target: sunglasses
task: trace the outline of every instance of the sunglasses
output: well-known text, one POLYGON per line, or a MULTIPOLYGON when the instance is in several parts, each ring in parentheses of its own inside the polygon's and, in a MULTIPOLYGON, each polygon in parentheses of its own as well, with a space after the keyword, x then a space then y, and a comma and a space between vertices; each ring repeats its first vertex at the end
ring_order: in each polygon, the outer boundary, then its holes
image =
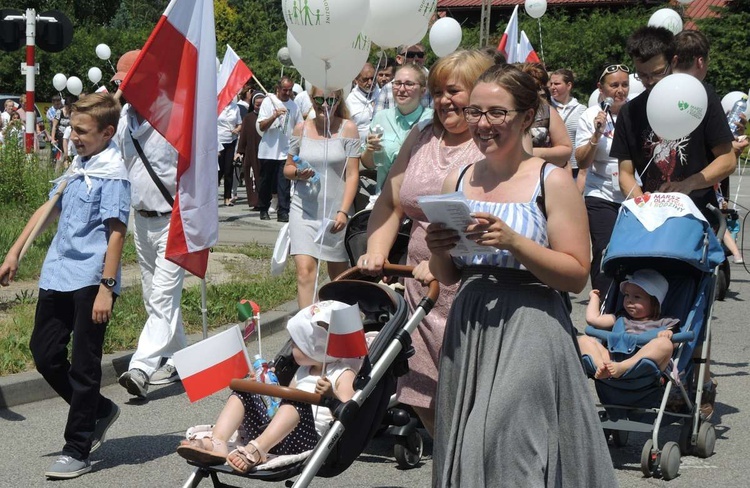
POLYGON ((320 96, 315 96, 311 98, 315 103, 322 106, 325 102, 330 107, 336 104, 339 100, 337 97, 333 96, 326 97, 320 96))
POLYGON ((612 74, 618 71, 622 71, 628 74, 630 73, 630 69, 626 65, 620 64, 616 64, 614 65, 610 65, 605 68, 599 78, 600 83, 604 77, 609 74, 612 74))
POLYGON ((420 58, 418 59, 424 58, 425 54, 424 52, 417 52, 411 51, 413 52, 406 52, 404 55, 405 57, 410 59, 415 58, 420 58))

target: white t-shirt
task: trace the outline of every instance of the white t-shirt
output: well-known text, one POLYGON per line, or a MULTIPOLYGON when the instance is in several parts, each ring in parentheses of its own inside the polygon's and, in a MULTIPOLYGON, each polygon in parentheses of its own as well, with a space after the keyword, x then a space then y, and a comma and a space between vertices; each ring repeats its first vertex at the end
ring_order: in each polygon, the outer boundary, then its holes
POLYGON ((310 117, 315 117, 315 113, 311 99, 309 93, 305 90, 296 96, 294 100, 300 111, 301 116, 306 119, 310 117))
POLYGON ((221 112, 218 117, 218 139, 220 144, 229 144, 239 136, 237 134, 232 132, 242 122, 238 105, 235 101, 231 101, 221 112))
MULTIPOLYGON (((571 141, 576 141, 576 133, 578 126, 578 121, 582 113, 585 111, 586 107, 578 102, 576 98, 572 97, 568 103, 564 105, 554 100, 554 105, 564 122, 571 141)), ((577 162, 575 158, 575 151, 573 151, 570 160, 572 168, 577 168, 577 162)))
POLYGON ((142 124, 137 121, 135 110, 127 103, 123 108, 118 125, 115 141, 121 153, 128 171, 128 177, 131 183, 131 204, 134 209, 164 212, 170 212, 171 208, 150 176, 139 156, 129 132, 137 139, 145 155, 155 172, 173 198, 176 192, 177 152, 145 119, 142 124))
POLYGON ((64 144, 67 144, 67 153, 69 157, 74 157, 78 154, 74 144, 71 140, 72 127, 68 125, 65 129, 63 133, 63 140, 64 144))
POLYGON ((262 136, 258 151, 258 159, 282 160, 286 159, 289 146, 289 139, 295 126, 303 120, 299 109, 296 103, 291 99, 283 102, 275 95, 269 94, 263 101, 260 107, 256 125, 256 129, 262 136), (288 111, 274 120, 265 132, 261 131, 259 126, 260 122, 272 117, 274 109, 283 106, 288 111))
POLYGON ((356 123, 361 141, 365 141, 367 136, 374 113, 374 100, 372 97, 368 98, 366 93, 357 86, 355 86, 347 97, 346 102, 347 108, 350 114, 350 119, 356 123))
MULTIPOLYGON (((592 163, 587 173, 584 194, 585 198, 590 196, 621 204, 625 198, 619 188, 618 177, 618 159, 609 156, 614 134, 614 125, 608 117, 607 126, 598 143, 592 163)), ((601 110, 598 105, 586 109, 580 116, 575 144, 575 148, 587 144, 595 131, 594 120, 601 110)), ((617 116, 612 113, 612 118, 616 121, 617 116)))
MULTIPOLYGON (((350 359, 348 360, 338 360, 332 363, 326 364, 326 376, 332 384, 334 393, 336 392, 336 384, 341 374, 348 370, 352 370, 356 373, 361 363, 360 359, 350 359)), ((310 375, 310 366, 300 366, 295 375, 296 388, 310 393, 315 393, 317 382, 320 376, 310 375)), ((320 406, 313 406, 313 412, 315 419, 315 424, 316 430, 321 437, 326 433, 333 418, 332 414, 328 408, 320 406)))

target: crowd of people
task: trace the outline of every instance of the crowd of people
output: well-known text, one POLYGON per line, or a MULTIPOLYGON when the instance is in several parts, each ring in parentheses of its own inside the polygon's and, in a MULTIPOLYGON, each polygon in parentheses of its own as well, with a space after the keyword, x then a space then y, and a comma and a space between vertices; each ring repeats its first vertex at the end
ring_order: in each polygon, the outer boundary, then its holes
MULTIPOLYGON (((586 319, 594 326, 611 328, 615 316, 600 315, 600 298, 613 282, 599 267, 623 201, 651 191, 687 193, 700 208, 719 204, 715 188, 728 178, 747 142, 733 137, 715 91, 707 83, 708 110, 699 127, 679 142, 661 140, 651 128, 645 109, 653 86, 671 73, 684 72, 704 80, 709 56, 707 38, 695 30, 674 35, 664 28, 646 27, 635 31, 626 42, 630 60, 613 60, 603 65, 596 85, 606 103, 586 108, 572 94, 576 75, 566 67, 551 71, 540 63, 508 64, 487 50, 458 50, 426 69, 424 45, 401 46, 396 59, 364 64, 349 90, 311 87, 297 95, 293 79, 282 75, 271 94, 247 88, 218 115, 219 183, 223 179, 223 205, 234 206, 237 183, 236 162, 241 164, 248 206, 269 221, 274 194, 277 222, 289 223, 290 253, 296 265, 298 306, 304 312, 315 306, 319 266, 325 261, 332 278, 350 266, 343 239, 360 185, 360 170, 376 170, 377 184, 365 251, 355 262, 365 274, 380 275, 405 218, 412 222, 405 256, 415 278, 405 282, 405 298, 412 313, 422 297, 424 282, 440 282, 440 299, 412 337, 415 353, 398 385, 398 400, 412 407, 433 439, 433 486, 617 486, 614 470, 581 366, 581 351, 593 357, 599 379, 620 377, 639 357, 649 357, 665 368, 672 350, 670 338, 676 322, 659 316, 667 281, 653 270, 643 270, 621 284, 629 327, 666 329, 634 358, 615 363, 598 342, 577 336, 565 297, 592 285, 586 319), (419 203, 420 197, 455 192, 465 196, 475 220, 463 232, 481 250, 458 258, 451 253, 459 239, 458 232, 428 220, 419 203), (642 82, 646 91, 629 101, 630 74, 642 82)), ((102 335, 118 293, 120 243, 132 207, 145 308, 149 314, 130 365, 118 382, 133 395, 145 400, 150 386, 179 380, 171 355, 186 345, 180 308, 184 270, 163 259, 175 190, 176 157, 174 150, 125 99, 122 110, 110 95, 94 94, 78 100, 55 101, 51 131, 65 148, 65 128, 77 152, 72 167, 112 165, 87 183, 71 174, 56 183, 68 185, 52 216, 59 218, 58 231, 42 272, 40 299, 54 305, 38 311, 31 346, 40 373, 71 406, 62 454, 45 473, 50 478, 71 478, 91 470, 89 458, 119 415, 119 407, 99 394, 102 335), (88 273, 63 272, 82 267, 81 257, 65 253, 56 243, 69 237, 66 246, 94 248, 88 273), (90 202, 84 223, 69 216, 74 197, 90 202), (85 343, 73 342, 71 363, 63 352, 71 332, 87 337, 85 343)), ((232 395, 209 438, 185 440, 177 452, 195 462, 226 463, 243 474, 269 454, 311 448, 320 434, 307 406, 285 402, 271 422, 257 396, 232 395), (229 452, 226 441, 238 427, 242 434, 236 451, 229 452)), ((325 321, 308 318, 288 326, 295 342, 294 356, 303 370, 295 381, 343 400, 351 398, 352 365, 326 363, 304 337, 325 321)), ((3 284, 16 273, 20 248, 41 213, 37 211, 0 268, 3 284)), ((706 367, 706 404, 700 410, 709 419, 717 389, 706 367)), ((137 55, 128 52, 118 63, 114 81, 123 80, 137 55)))

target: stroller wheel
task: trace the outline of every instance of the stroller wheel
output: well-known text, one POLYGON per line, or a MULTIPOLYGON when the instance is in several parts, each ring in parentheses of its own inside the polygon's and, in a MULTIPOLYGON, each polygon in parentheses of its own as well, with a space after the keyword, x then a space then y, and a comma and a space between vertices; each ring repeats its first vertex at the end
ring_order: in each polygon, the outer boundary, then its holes
POLYGON ((394 447, 394 454, 399 466, 405 469, 411 469, 417 466, 421 460, 423 449, 423 440, 418 431, 414 430, 406 436, 398 439, 394 447))
POLYGON ((652 439, 648 439, 644 445, 641 455, 641 469, 644 477, 652 477, 655 469, 656 453, 652 453, 653 443, 652 439))
POLYGON ((727 292, 729 287, 729 283, 728 270, 724 269, 724 265, 723 264, 719 267, 716 286, 716 299, 720 301, 724 301, 727 292))
POLYGON ((665 444, 661 454, 660 463, 660 469, 664 480, 671 480, 678 476, 680 464, 680 450, 678 444, 672 441, 665 444))
POLYGON ((697 437, 695 452, 698 457, 703 458, 707 458, 713 455, 716 438, 714 425, 708 422, 703 422, 700 426, 697 437))

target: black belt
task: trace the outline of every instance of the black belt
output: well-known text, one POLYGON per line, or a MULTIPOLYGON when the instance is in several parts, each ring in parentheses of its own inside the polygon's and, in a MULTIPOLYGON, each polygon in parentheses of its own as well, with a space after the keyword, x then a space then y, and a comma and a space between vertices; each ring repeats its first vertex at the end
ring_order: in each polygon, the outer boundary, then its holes
POLYGON ((149 210, 137 210, 137 213, 143 217, 149 218, 156 217, 166 216, 171 214, 171 210, 170 212, 161 212, 149 210))

